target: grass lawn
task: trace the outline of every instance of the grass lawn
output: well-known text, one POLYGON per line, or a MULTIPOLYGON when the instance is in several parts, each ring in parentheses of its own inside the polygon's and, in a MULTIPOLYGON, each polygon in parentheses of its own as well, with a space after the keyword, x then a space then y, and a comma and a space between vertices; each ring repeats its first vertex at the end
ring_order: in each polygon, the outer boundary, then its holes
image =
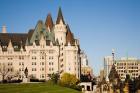
POLYGON ((63 87, 56 85, 49 85, 45 83, 37 83, 33 84, 30 83, 26 84, 0 84, 0 93, 81 93, 81 92, 68 88, 63 87))

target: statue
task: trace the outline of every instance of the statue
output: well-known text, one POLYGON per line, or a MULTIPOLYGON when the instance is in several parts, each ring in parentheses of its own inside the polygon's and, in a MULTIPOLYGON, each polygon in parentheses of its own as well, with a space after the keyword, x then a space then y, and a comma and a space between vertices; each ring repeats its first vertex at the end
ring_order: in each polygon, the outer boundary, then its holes
POLYGON ((26 66, 24 73, 27 79, 28 74, 28 70, 26 66))

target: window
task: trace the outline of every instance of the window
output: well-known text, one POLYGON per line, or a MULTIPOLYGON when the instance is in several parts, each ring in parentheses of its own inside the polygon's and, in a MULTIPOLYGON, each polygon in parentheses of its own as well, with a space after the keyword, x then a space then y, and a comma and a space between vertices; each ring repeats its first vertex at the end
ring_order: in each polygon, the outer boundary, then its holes
POLYGON ((15 44, 14 48, 18 48, 17 44, 16 46, 15 44))
POLYGON ((32 65, 36 65, 36 62, 32 62, 32 65))
POLYGON ((61 62, 63 62, 63 59, 60 59, 61 62))
POLYGON ((20 78, 23 76, 19 75, 19 79, 20 78))
POLYGON ((44 59, 44 56, 42 56, 42 59, 44 59))
POLYGON ((63 48, 60 49, 63 50, 63 48))
POLYGON ((36 35, 36 41, 38 39, 38 35, 36 35))
POLYGON ((49 56, 49 59, 53 59, 53 56, 49 56))
POLYGON ((49 68, 49 71, 51 71, 51 68, 49 68))
POLYGON ((31 56, 33 57, 31 58, 36 60, 36 56, 31 56))
POLYGON ((7 70, 12 72, 14 70, 11 68, 7 68, 9 69, 7 70))
POLYGON ((46 77, 44 76, 46 75, 42 74, 42 78, 46 77))
POLYGON ((44 65, 44 62, 42 62, 42 65, 44 65))
POLYGON ((12 65, 12 62, 8 62, 8 66, 12 65))
POLYGON ((24 56, 19 56, 19 59, 22 60, 24 59, 24 56))
POLYGON ((7 48, 7 46, 2 46, 3 48, 7 48))
POLYGON ((49 65, 51 65, 51 62, 49 62, 49 65))
POLYGON ((19 68, 19 71, 21 71, 21 68, 19 68))
POLYGON ((42 68, 42 71, 44 71, 44 68, 42 68))
POLYGON ((24 68, 19 68, 19 71, 24 71, 24 68))
POLYGON ((32 71, 36 71, 36 68, 32 68, 32 71))

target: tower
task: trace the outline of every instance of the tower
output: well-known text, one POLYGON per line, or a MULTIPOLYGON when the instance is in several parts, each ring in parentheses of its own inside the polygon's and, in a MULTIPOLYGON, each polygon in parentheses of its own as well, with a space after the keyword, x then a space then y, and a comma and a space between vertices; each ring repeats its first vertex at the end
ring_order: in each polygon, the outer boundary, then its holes
POLYGON ((65 23, 62 13, 61 8, 59 8, 58 14, 55 27, 54 28, 55 36, 55 40, 59 40, 58 41, 60 45, 64 45, 66 42, 66 30, 67 32, 65 23))

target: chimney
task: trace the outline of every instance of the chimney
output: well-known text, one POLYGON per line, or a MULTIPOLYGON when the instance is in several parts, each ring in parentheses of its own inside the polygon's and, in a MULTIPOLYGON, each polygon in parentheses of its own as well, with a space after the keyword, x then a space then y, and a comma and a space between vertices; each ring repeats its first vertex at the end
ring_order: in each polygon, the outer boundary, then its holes
POLYGON ((4 24, 2 27, 2 33, 7 33, 6 26, 4 24))

